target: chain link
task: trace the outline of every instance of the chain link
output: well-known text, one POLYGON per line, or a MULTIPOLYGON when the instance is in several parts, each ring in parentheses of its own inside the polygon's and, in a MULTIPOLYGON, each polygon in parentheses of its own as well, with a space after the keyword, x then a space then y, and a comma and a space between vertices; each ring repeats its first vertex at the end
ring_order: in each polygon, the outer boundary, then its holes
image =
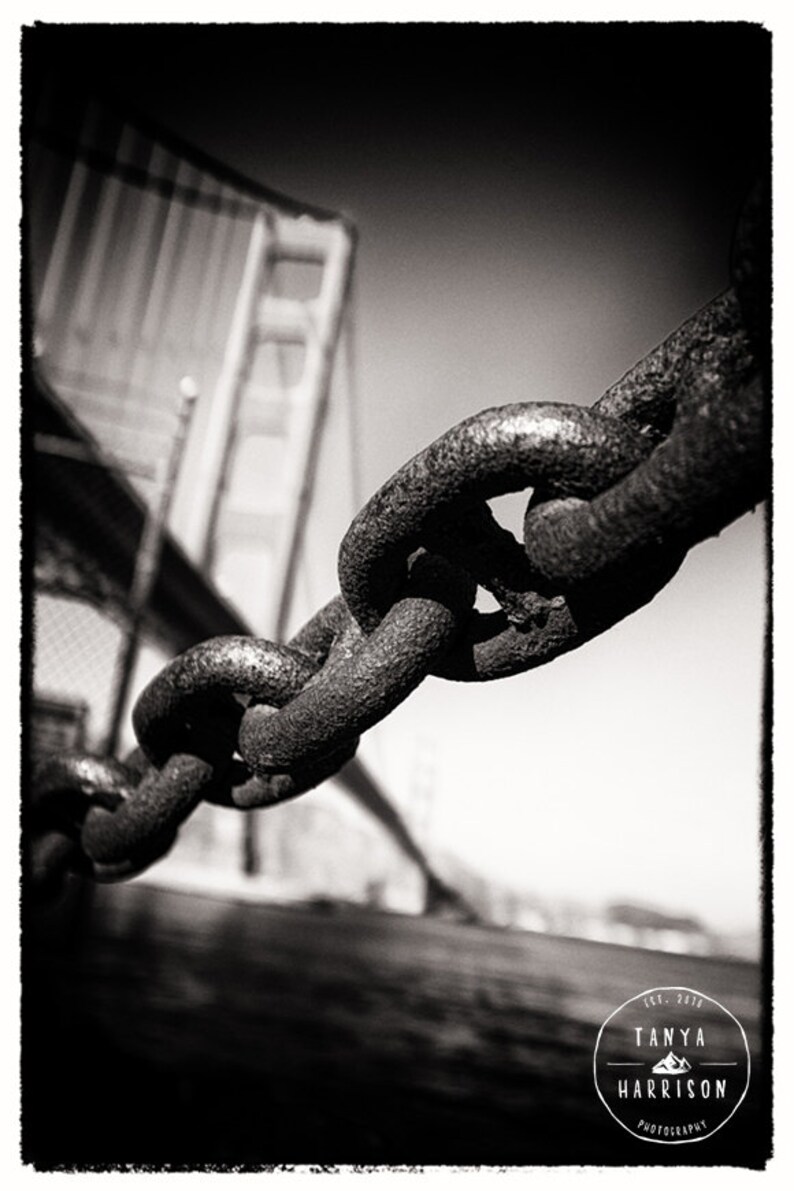
POLYGON ((733 287, 701 310, 603 395, 590 410, 563 404, 527 403, 486 410, 454 427, 401 468, 355 517, 339 549, 340 593, 284 646, 249 637, 217 637, 194 646, 168 664, 143 691, 134 708, 133 723, 140 747, 123 762, 75 754, 49 758, 35 771, 33 796, 23 824, 28 835, 27 870, 33 890, 47 897, 70 868, 101 881, 125 879, 162 857, 174 842, 178 826, 202 800, 241 810, 272 805, 307 791, 338 771, 355 754, 360 734, 381 720, 431 673, 458 681, 485 681, 520 673, 578 647, 648 602, 674 575, 690 547, 721 529, 766 497, 770 475, 768 410, 770 294, 768 204, 757 187, 740 220, 732 253, 733 287), (532 488, 521 543, 498 525, 486 502, 497 495, 532 488), (473 607, 478 584, 494 594, 501 611, 483 614, 473 607))

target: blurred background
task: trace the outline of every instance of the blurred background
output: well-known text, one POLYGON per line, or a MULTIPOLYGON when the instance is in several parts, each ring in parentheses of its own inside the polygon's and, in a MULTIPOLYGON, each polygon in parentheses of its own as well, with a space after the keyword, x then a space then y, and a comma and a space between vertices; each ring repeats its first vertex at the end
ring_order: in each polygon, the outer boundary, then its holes
MULTIPOLYGON (((355 511, 405 461, 461 419, 490 406, 529 400, 592 404, 611 383, 727 285, 731 231, 751 179, 768 165, 769 40, 756 26, 609 26, 50 26, 26 30, 23 47, 27 368, 24 393, 31 574, 30 750, 35 757, 73 746, 122 756, 134 743, 128 714, 143 685, 178 651, 219 632, 286 638, 337 591, 336 550, 355 511)), ((628 996, 659 983, 684 984, 720 998, 744 1023, 763 1072, 760 987, 762 681, 766 599, 765 522, 759 509, 692 551, 672 583, 645 609, 552 666, 482 687, 431 679, 363 739, 356 763, 295 803, 246 815, 203 805, 183 827, 171 854, 129 885, 89 889, 74 879, 29 921, 27 1148, 39 1162, 522 1161, 649 1161, 648 1147, 621 1136, 590 1092, 592 1049, 600 1021, 628 996), (163 1082, 140 1129, 108 1105, 99 1130, 60 1105, 53 1067, 87 1060, 131 1072, 124 1105, 155 1075, 163 1082), (574 1151, 547 1136, 574 1123, 574 1151), (251 1099, 266 1105, 270 1129, 252 1115, 251 1099)), ((693 1148, 696 1162, 759 1152, 763 1145, 763 1077, 729 1137, 693 1148)), ((492 502, 503 523, 518 533, 527 494, 492 502)))

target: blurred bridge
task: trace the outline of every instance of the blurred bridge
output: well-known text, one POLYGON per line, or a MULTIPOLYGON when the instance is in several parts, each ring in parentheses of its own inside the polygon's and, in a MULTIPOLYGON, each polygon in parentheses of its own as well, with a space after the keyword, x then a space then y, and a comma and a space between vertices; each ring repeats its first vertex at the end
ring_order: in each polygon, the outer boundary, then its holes
MULTIPOLYGON (((337 422, 347 418, 350 452, 354 445, 351 385, 331 402, 337 352, 348 304, 355 235, 348 220, 275 193, 234 173, 108 100, 82 95, 73 81, 31 70, 25 88, 25 198, 30 357, 22 400, 27 439, 36 449, 26 468, 28 497, 35 498, 34 719, 38 742, 110 751, 133 744, 128 723, 132 701, 148 679, 176 653, 211 635, 247 632, 282 641, 297 624, 295 591, 324 426, 331 406, 337 422), (166 533, 155 545, 154 574, 144 609, 135 609, 136 571, 158 510, 168 506, 166 533), (180 431, 180 385, 187 376, 198 394, 179 472, 169 467, 180 431)), ((355 759, 338 779, 427 883, 426 905, 451 913, 460 908, 378 781, 355 759)), ((184 835, 200 836, 201 867, 218 866, 232 881, 244 864, 254 876, 262 867, 261 817, 202 807, 199 826, 185 825, 184 835)), ((348 466, 349 516, 357 504, 352 457, 348 466)), ((344 861, 344 829, 325 842, 344 861)))

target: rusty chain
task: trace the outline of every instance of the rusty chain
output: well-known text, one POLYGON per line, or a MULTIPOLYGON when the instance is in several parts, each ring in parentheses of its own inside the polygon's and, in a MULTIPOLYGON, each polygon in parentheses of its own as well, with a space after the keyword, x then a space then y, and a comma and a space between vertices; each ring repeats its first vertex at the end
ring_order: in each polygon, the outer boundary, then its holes
POLYGON ((769 486, 770 294, 768 201, 757 186, 742 212, 732 250, 732 287, 691 318, 587 409, 564 404, 524 403, 486 410, 452 428, 397 471, 354 519, 339 549, 340 594, 283 646, 250 637, 217 637, 194 646, 168 664, 143 691, 134 708, 133 725, 140 746, 123 762, 78 753, 49 757, 37 768, 24 824, 28 836, 27 873, 33 891, 48 896, 69 869, 106 882, 129 878, 169 851, 180 824, 202 800, 241 810, 269 806, 297 796, 331 776, 356 753, 359 737, 405 699, 428 674, 461 681, 488 681, 529 670, 587 642, 648 602, 672 578, 690 548, 763 500, 769 486), (531 487, 522 544, 497 524, 486 501, 531 487), (494 594, 501 611, 483 614, 473 607, 478 585, 494 594))

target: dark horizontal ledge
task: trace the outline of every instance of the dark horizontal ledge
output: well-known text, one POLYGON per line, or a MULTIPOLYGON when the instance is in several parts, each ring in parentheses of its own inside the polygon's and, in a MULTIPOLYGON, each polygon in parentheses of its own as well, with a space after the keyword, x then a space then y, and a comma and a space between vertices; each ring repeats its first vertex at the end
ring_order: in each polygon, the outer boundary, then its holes
MULTIPOLYGON (((146 505, 120 470, 114 467, 94 438, 37 370, 30 368, 24 380, 23 439, 26 449, 23 468, 23 491, 26 523, 35 531, 40 521, 90 563, 96 566, 117 590, 124 594, 130 590, 138 547, 146 514, 146 505), (36 436, 50 436, 64 440, 74 451, 40 454, 33 449, 36 436)), ((170 534, 166 533, 147 616, 179 651, 212 635, 250 633, 250 628, 188 557, 170 534)))

